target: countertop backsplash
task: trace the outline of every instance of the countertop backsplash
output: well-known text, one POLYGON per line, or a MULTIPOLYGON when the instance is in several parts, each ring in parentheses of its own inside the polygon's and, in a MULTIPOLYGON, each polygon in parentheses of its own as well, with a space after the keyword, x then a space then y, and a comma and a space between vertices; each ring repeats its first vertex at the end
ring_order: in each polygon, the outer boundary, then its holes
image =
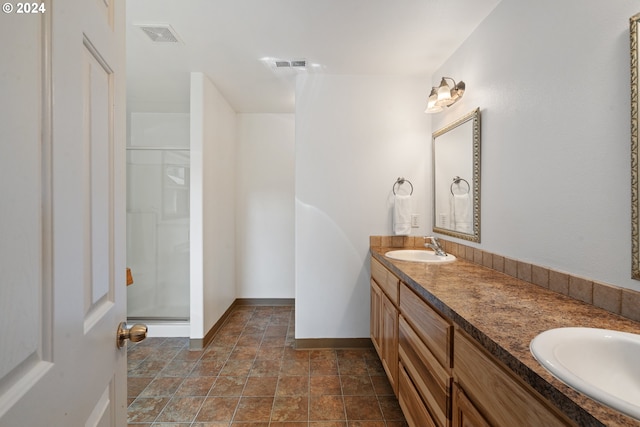
MULTIPOLYGON (((465 245, 440 238, 441 243, 446 252, 465 260, 531 283, 595 306, 635 321, 640 321, 640 292, 604 283, 562 272, 546 267, 524 262, 501 255, 495 254, 465 245)), ((370 247, 411 248, 424 249, 424 238, 420 236, 370 236, 370 247)))

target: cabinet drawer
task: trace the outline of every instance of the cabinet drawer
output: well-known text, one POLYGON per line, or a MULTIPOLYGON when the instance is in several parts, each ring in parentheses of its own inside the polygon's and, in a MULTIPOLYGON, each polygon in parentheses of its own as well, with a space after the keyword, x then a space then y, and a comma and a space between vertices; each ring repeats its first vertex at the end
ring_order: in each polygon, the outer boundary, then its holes
POLYGON ((400 316, 399 325, 399 354, 401 362, 419 394, 439 426, 444 427, 448 425, 451 418, 451 390, 452 378, 448 370, 442 367, 402 316, 400 316))
POLYGON ((437 427, 425 407, 408 376, 402 363, 399 364, 399 386, 398 399, 399 403, 409 427, 437 427))
POLYGON ((378 261, 371 257, 371 276, 378 284, 383 291, 389 298, 394 305, 398 306, 399 290, 399 279, 378 261))
POLYGON ((460 384, 468 398, 483 416, 494 426, 499 427, 525 426, 535 427, 570 426, 575 425, 558 411, 546 403, 544 399, 538 393, 516 377, 512 375, 488 354, 476 344, 461 331, 457 330, 455 336, 455 381, 460 384))
POLYGON ((452 345, 453 327, 451 323, 445 319, 415 293, 403 283, 400 285, 400 309, 408 323, 412 326, 414 330, 443 367, 450 369, 452 366, 452 345))

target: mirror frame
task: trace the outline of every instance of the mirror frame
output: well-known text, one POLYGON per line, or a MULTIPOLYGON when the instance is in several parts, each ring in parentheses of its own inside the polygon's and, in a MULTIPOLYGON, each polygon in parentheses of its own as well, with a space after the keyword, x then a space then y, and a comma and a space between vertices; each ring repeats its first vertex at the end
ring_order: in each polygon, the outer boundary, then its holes
POLYGON ((481 154, 480 145, 481 141, 480 134, 480 108, 478 107, 469 113, 440 129, 436 131, 432 134, 432 181, 433 193, 432 197, 433 209, 433 231, 442 234, 478 243, 480 242, 480 171, 481 154), (435 207, 436 191, 435 175, 436 169, 436 138, 469 121, 472 121, 472 154, 473 174, 472 179, 473 233, 462 233, 454 230, 443 228, 437 226, 436 205, 435 207))
POLYGON ((639 231, 640 225, 640 202, 638 197, 639 189, 638 183, 639 173, 638 153, 639 137, 639 98, 638 98, 640 66, 639 62, 640 48, 638 44, 640 37, 640 13, 630 17, 630 60, 631 82, 631 208, 631 217, 632 222, 631 226, 632 240, 632 278, 640 281, 640 235, 639 231))

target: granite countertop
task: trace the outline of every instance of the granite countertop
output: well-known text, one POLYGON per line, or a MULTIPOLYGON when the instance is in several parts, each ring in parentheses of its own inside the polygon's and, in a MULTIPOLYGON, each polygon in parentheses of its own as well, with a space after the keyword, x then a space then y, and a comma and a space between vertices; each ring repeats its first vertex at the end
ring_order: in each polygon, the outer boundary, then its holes
POLYGON ((379 261, 459 327, 473 337, 488 351, 512 370, 514 374, 530 385, 580 426, 640 426, 639 421, 601 404, 574 390, 555 378, 534 359, 529 350, 529 343, 538 334, 551 328, 580 326, 610 329, 640 334, 640 323, 634 321, 488 268, 459 259, 449 264, 433 264, 399 261, 385 257, 383 253, 398 248, 370 247, 371 255, 379 261))

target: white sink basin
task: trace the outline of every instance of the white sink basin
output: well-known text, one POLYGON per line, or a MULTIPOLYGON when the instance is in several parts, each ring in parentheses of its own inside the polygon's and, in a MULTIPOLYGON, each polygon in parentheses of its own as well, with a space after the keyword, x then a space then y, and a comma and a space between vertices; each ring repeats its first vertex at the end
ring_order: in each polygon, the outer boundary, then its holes
POLYGON ((530 344, 530 350, 538 362, 556 377, 571 387, 596 400, 636 419, 640 419, 640 335, 610 330, 589 328, 560 328, 546 331, 535 337, 530 344))
POLYGON ((448 263, 456 260, 455 256, 448 254, 445 256, 436 255, 435 252, 426 250, 394 250, 385 253, 385 256, 393 259, 405 261, 409 261, 427 263, 448 263))

